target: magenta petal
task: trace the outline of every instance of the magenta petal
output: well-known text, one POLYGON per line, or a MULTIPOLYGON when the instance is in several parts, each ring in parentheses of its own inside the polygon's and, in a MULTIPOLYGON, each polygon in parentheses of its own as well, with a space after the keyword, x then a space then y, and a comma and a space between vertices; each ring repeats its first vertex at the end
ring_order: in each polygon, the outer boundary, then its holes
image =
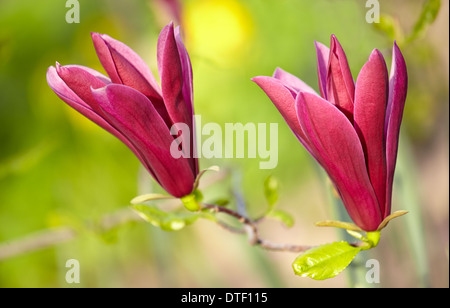
POLYGON ((173 123, 183 123, 192 128, 192 113, 188 104, 185 100, 183 94, 183 90, 186 81, 183 70, 182 62, 179 52, 174 30, 173 23, 171 23, 162 30, 158 40, 158 52, 157 56, 158 60, 158 67, 161 79, 162 94, 167 111, 173 123))
POLYGON ((315 42, 316 51, 317 57, 317 70, 319 82, 319 87, 321 95, 324 99, 327 99, 327 90, 326 86, 327 82, 327 76, 329 59, 330 49, 321 43, 319 42, 315 42))
POLYGON ((331 40, 331 41, 326 90, 327 90, 327 100, 336 105, 352 122, 353 116, 353 108, 355 85, 347 60, 345 53, 337 39, 333 34, 331 40))
POLYGON ((262 76, 258 76, 251 79, 269 96, 267 97, 272 101, 283 117, 295 135, 307 150, 309 150, 309 143, 299 123, 295 106, 295 100, 293 95, 291 91, 278 79, 272 77, 262 76))
POLYGON ((131 48, 119 41, 112 38, 105 34, 91 33, 94 45, 95 48, 100 61, 113 82, 126 85, 134 88, 150 98, 153 102, 156 100, 161 101, 161 93, 158 85, 152 73, 147 65, 138 54, 134 52, 131 48))
POLYGON ((99 59, 106 72, 111 79, 115 83, 122 83, 116 67, 107 44, 104 39, 104 38, 109 36, 93 32, 92 31, 91 35, 96 52, 99 59))
POLYGON ((47 81, 51 89, 65 102, 84 116, 98 125, 116 137, 124 143, 127 147, 131 149, 141 162, 144 163, 143 157, 139 151, 134 147, 124 135, 115 128, 105 119, 100 115, 94 111, 91 107, 80 99, 64 82, 58 75, 55 67, 50 67, 47 72, 47 81))
POLYGON ((394 41, 392 62, 390 74, 389 87, 389 94, 386 115, 385 129, 386 141, 387 178, 386 195, 386 207, 384 211, 386 216, 390 214, 391 210, 392 188, 397 156, 400 129, 407 92, 408 80, 406 64, 402 54, 396 43, 394 41))
POLYGON ((192 115, 194 113, 193 106, 193 75, 191 63, 189 55, 182 41, 180 33, 180 28, 179 26, 175 28, 174 33, 180 58, 181 68, 182 66, 183 78, 184 82, 183 83, 183 96, 189 111, 192 115))
MULTIPOLYGON (((61 78, 58 74, 55 67, 52 66, 48 68, 46 76, 47 82, 50 87, 60 98, 63 97, 64 102, 66 99, 76 104, 91 108, 79 98, 67 85, 61 78)), ((58 66, 60 63, 55 64, 58 66)))
POLYGON ((181 158, 177 159, 173 158, 170 152, 170 147, 174 139, 164 121, 146 96, 130 87, 116 84, 112 84, 104 88, 93 90, 93 94, 104 111, 110 123, 124 134, 139 151, 144 154, 145 166, 154 172, 155 178, 167 192, 176 197, 182 197, 192 192, 195 177, 190 165, 189 159, 185 158, 181 158))
POLYGON ((96 76, 103 76, 97 72, 93 74, 91 73, 95 70, 90 69, 88 70, 81 66, 67 65, 69 66, 62 66, 57 63, 56 66, 56 71, 58 75, 67 86, 69 88, 86 104, 95 112, 101 115, 102 112, 93 96, 92 95, 91 88, 97 89, 106 86, 105 80, 107 77, 99 78, 96 76))
MULTIPOLYGON (((103 83, 106 85, 106 84, 110 84, 111 82, 110 78, 107 77, 101 73, 91 68, 84 66, 80 65, 76 65, 70 64, 72 65, 66 65, 63 67, 68 68, 74 68, 82 70, 90 74, 101 81, 103 83)), ((58 62, 56 66, 60 66, 58 62)))
POLYGON ((296 101, 299 120, 304 132, 308 138, 312 149, 318 157, 321 164, 333 182, 351 218, 358 226, 367 231, 376 230, 382 220, 378 203, 368 175, 363 152, 358 136, 353 127, 344 114, 331 104, 319 97, 308 93, 300 93, 296 101))
POLYGON ((301 80, 295 76, 285 71, 280 68, 276 68, 275 73, 274 71, 273 77, 279 80, 284 84, 288 86, 294 90, 296 92, 307 92, 311 93, 316 94, 316 93, 311 87, 301 80))
MULTIPOLYGON (((182 93, 185 103, 187 110, 187 117, 191 123, 191 124, 188 123, 192 132, 190 136, 191 152, 191 157, 197 157, 196 129, 193 116, 194 115, 193 96, 193 76, 192 67, 189 55, 182 41, 180 33, 180 28, 179 26, 175 28, 174 33, 175 37, 181 64, 183 75, 183 82, 182 93)), ((197 159, 191 159, 192 165, 195 174, 198 174, 199 170, 198 161, 197 159)))
POLYGON ((163 58, 166 42, 168 38, 170 30, 171 28, 173 32, 173 22, 171 22, 171 23, 165 26, 161 31, 158 37, 157 46, 157 64, 159 71, 160 75, 161 73, 161 69, 163 66, 163 58))
POLYGON ((385 217, 384 212, 386 193, 386 156, 384 129, 385 121, 385 117, 388 95, 388 74, 386 65, 383 56, 378 50, 374 50, 370 56, 369 60, 362 68, 357 79, 355 93, 354 116, 354 123, 355 129, 359 136, 364 152, 370 179, 373 187, 375 191, 383 218, 385 217))
MULTIPOLYGON (((195 133, 195 129, 193 121, 193 97, 192 70, 189 57, 180 37, 178 28, 175 30, 172 22, 161 30, 158 40, 157 53, 158 67, 161 79, 161 85, 165 107, 173 124, 180 123, 187 124, 192 133, 189 142, 191 144, 190 153, 192 158, 195 154, 196 148, 195 133)), ((197 160, 191 160, 191 166, 194 173, 198 174, 198 164, 197 160)))

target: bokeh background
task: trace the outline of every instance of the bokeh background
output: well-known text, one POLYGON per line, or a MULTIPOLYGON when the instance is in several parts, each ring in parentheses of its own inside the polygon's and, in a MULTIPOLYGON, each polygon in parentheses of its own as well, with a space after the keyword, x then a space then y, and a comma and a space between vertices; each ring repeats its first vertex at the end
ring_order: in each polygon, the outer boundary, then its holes
POLYGON ((422 16, 423 7, 440 1, 379 0, 383 23, 376 25, 367 23, 365 0, 185 0, 175 11, 165 0, 80 0, 80 23, 67 23, 65 17, 68 10, 63 0, 20 1, 0 0, 0 255, 19 242, 31 248, 35 235, 50 229, 68 226, 77 232, 74 239, 0 260, 0 287, 339 287, 358 286, 381 287, 449 287, 448 241, 449 221, 449 127, 448 92, 449 74, 449 1, 443 1, 435 19, 432 11, 422 16), (335 33, 345 50, 355 79, 373 48, 381 49, 390 68, 393 38, 398 41, 406 59, 410 78, 394 192, 393 210, 407 209, 409 214, 393 222, 383 231, 380 245, 336 278, 320 282, 294 276, 291 265, 297 254, 285 252, 271 252, 250 246, 244 236, 230 233, 209 220, 201 220, 179 231, 167 232, 144 222, 134 221, 105 232, 96 229, 108 214, 126 211, 130 200, 139 193, 156 190, 148 176, 142 175, 138 161, 128 149, 116 139, 69 108, 48 87, 45 77, 46 69, 55 63, 85 65, 103 72, 90 39, 90 31, 106 33, 124 42, 140 54, 156 74, 156 43, 159 32, 171 19, 182 26, 185 43, 193 63, 195 109, 204 123, 216 122, 223 126, 226 122, 279 123, 278 166, 272 170, 259 170, 259 159, 201 159, 201 168, 219 164, 224 175, 219 182, 212 172, 205 176, 205 197, 212 199, 240 193, 246 202, 249 215, 257 218, 267 207, 263 191, 264 180, 270 175, 279 181, 279 208, 291 213, 295 220, 293 228, 287 228, 278 222, 269 220, 261 224, 261 236, 276 242, 316 245, 341 239, 342 234, 332 229, 315 227, 313 222, 335 218, 340 212, 330 203, 329 187, 314 161, 301 146, 267 97, 250 79, 258 75, 271 75, 278 66, 298 76, 318 90, 314 40, 329 44, 331 34, 335 33), (381 283, 368 285, 364 278, 366 271, 363 260, 375 257, 380 263, 381 283), (72 285, 65 281, 67 259, 78 259, 81 268, 80 284, 72 285))

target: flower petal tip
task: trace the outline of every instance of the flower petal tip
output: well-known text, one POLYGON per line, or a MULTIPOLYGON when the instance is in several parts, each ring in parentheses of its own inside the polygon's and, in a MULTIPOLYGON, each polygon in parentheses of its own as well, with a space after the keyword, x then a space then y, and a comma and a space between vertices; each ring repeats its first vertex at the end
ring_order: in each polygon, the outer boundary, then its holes
POLYGON ((314 41, 314 46, 315 44, 316 49, 320 49, 321 48, 326 47, 325 44, 322 43, 318 41, 314 41))
POLYGON ((259 81, 260 80, 264 77, 266 76, 257 76, 250 79, 250 80, 256 83, 257 85, 259 81))
POLYGON ((374 57, 383 57, 382 53, 378 49, 374 48, 376 49, 373 49, 369 57, 369 59, 372 59, 374 57))
POLYGON ((276 78, 276 77, 279 73, 285 71, 279 67, 276 67, 272 76, 276 78))
POLYGON ((94 46, 99 43, 104 42, 105 42, 104 37, 103 39, 103 34, 96 32, 91 32, 91 37, 94 44, 94 46))
POLYGON ((173 33, 174 31, 174 27, 175 29, 174 23, 173 21, 169 21, 171 22, 165 26, 161 32, 162 32, 166 29, 171 30, 173 33))

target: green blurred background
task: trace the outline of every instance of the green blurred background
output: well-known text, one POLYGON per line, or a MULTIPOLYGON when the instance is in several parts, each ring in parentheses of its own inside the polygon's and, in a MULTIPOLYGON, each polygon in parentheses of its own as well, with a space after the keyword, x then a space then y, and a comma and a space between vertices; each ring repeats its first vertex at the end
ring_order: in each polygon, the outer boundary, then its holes
MULTIPOLYGON (((244 236, 231 234, 210 221, 202 220, 178 232, 166 232, 144 222, 132 222, 105 233, 93 231, 104 215, 125 209, 136 194, 151 190, 151 180, 142 177, 138 161, 128 149, 116 139, 69 108, 48 87, 45 77, 46 69, 57 61, 63 64, 81 64, 102 71, 90 38, 90 31, 106 33, 122 41, 139 53, 156 74, 156 41, 161 28, 175 17, 162 0, 116 0, 80 1, 80 23, 66 23, 66 1, 0 0, 0 249, 8 249, 6 244, 48 228, 68 226, 78 231, 76 238, 58 245, 0 260, 0 287, 342 287, 357 285, 347 272, 327 281, 320 282, 294 276, 291 266, 296 254, 266 251, 249 246, 244 236), (65 280, 67 259, 78 259, 81 271, 80 284, 69 285, 65 280)), ((278 166, 272 170, 259 170, 259 159, 200 160, 202 169, 216 164, 233 174, 222 183, 215 183, 205 190, 206 198, 230 195, 230 187, 237 185, 247 202, 250 216, 259 216, 266 208, 263 191, 264 178, 271 175, 279 180, 280 208, 294 215, 296 225, 289 229, 269 220, 261 225, 261 236, 276 242, 316 245, 337 240, 341 236, 336 230, 315 227, 313 222, 334 218, 327 188, 315 163, 299 143, 267 97, 249 78, 259 75, 271 75, 278 66, 298 76, 317 90, 317 81, 314 39, 329 45, 330 34, 336 34, 345 50, 355 79, 373 48, 381 49, 390 68, 393 37, 399 42, 407 62, 410 81, 403 125, 393 210, 408 209, 411 213, 395 221, 383 232, 380 245, 364 258, 375 258, 380 261, 381 282, 374 287, 448 287, 449 169, 448 140, 449 24, 448 1, 444 1, 435 21, 414 31, 426 1, 380 0, 383 23, 377 27, 367 23, 365 1, 353 0, 183 0, 180 22, 193 65, 195 110, 202 118, 202 123, 217 122, 223 126, 226 122, 279 123, 278 166)), ((214 182, 214 175, 208 174, 204 180, 214 182)), ((355 264, 364 273, 365 264, 355 264)))

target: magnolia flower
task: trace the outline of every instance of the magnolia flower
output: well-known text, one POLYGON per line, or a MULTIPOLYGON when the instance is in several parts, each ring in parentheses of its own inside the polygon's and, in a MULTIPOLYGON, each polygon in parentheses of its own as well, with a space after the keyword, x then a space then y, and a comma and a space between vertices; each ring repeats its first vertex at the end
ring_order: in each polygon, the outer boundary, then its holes
POLYGON ((272 77, 261 76, 251 79, 262 88, 278 109, 298 139, 324 169, 328 174, 353 221, 364 231, 375 231, 391 211, 392 187, 397 154, 400 127, 407 90, 407 73, 404 59, 397 45, 394 43, 391 71, 389 77, 384 58, 379 50, 374 50, 360 72, 355 83, 352 77, 345 53, 333 34, 330 49, 317 41, 316 46, 320 95, 298 78, 278 68, 272 77))
MULTIPOLYGON (((175 159, 171 154, 170 147, 176 138, 181 138, 170 134, 173 124, 182 123, 189 127, 191 134, 186 138, 186 145, 195 143, 194 131, 192 73, 190 60, 179 33, 179 27, 175 28, 171 22, 160 33, 157 46, 157 61, 161 84, 161 88, 146 63, 129 47, 105 34, 92 33, 93 42, 98 56, 109 78, 90 68, 77 65, 60 66, 57 62, 55 67, 50 67, 47 72, 47 81, 52 90, 64 101, 73 108, 115 136, 128 146, 158 183, 174 197, 182 197, 191 194, 198 172, 198 161, 192 154, 191 147, 186 148, 187 154, 175 159)), ((178 146, 183 147, 184 141, 178 146)))

